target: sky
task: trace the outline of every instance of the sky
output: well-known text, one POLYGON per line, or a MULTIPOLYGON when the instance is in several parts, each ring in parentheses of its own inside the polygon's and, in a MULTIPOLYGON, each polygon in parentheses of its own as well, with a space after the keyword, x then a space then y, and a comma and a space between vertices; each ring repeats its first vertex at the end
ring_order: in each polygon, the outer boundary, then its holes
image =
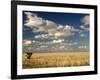
POLYGON ((89 45, 90 21, 90 16, 89 14, 75 13, 70 13, 52 12, 48 12, 30 11, 23 11, 23 43, 23 51, 38 52, 55 52, 59 51, 66 52, 71 52, 75 51, 84 52, 88 52, 89 50, 89 45))

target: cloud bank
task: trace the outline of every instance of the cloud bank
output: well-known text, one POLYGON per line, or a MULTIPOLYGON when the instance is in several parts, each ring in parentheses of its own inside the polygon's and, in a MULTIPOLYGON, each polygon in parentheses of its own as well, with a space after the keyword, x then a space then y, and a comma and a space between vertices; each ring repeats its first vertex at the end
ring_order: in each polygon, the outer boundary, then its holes
POLYGON ((58 24, 56 22, 49 20, 47 20, 43 18, 32 12, 24 12, 24 13, 26 16, 26 20, 24 22, 24 26, 26 26, 31 29, 33 33, 40 33, 42 34, 38 34, 34 35, 34 36, 33 40, 23 40, 23 44, 25 48, 25 45, 27 49, 44 51, 45 50, 50 50, 48 51, 52 50, 50 51, 55 50, 55 51, 58 50, 58 51, 61 50, 59 51, 63 50, 61 51, 65 50, 69 51, 72 50, 85 49, 88 47, 84 46, 79 46, 78 42, 77 42, 73 40, 72 41, 66 40, 70 37, 73 36, 77 36, 77 35, 81 38, 86 37, 86 36, 85 32, 88 31, 89 31, 90 18, 89 15, 84 16, 81 20, 82 25, 78 26, 81 28, 79 29, 78 29, 71 25, 68 25, 66 21, 66 25, 58 24))
POLYGON ((40 38, 41 36, 41 38, 49 36, 52 36, 56 38, 62 37, 61 38, 74 35, 75 34, 73 33, 78 31, 78 29, 76 29, 72 26, 65 24, 67 25, 64 25, 58 24, 52 21, 48 20, 46 20, 40 17, 33 13, 29 12, 25 12, 26 16, 27 16, 27 20, 26 20, 24 25, 32 29, 34 33, 35 32, 45 32, 48 34, 46 35, 39 35, 34 38, 40 38))

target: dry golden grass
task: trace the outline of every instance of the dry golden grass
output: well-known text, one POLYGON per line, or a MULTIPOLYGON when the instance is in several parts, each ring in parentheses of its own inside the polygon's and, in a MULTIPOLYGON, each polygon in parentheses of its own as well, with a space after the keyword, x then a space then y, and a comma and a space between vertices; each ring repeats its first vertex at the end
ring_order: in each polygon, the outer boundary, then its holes
POLYGON ((78 66, 88 66, 89 64, 89 53, 87 52, 58 52, 54 53, 36 53, 32 54, 31 58, 29 59, 27 59, 26 54, 23 54, 23 59, 22 64, 23 62, 23 66, 24 70, 26 68, 38 68, 53 67, 63 67, 78 66))

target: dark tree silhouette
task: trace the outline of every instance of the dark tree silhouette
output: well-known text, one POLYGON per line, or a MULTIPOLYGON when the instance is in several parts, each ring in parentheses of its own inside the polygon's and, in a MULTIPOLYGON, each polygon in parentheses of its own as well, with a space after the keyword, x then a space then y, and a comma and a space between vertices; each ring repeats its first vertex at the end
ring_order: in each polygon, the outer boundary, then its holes
POLYGON ((28 52, 26 53, 27 55, 27 59, 30 59, 32 55, 32 52, 28 52))

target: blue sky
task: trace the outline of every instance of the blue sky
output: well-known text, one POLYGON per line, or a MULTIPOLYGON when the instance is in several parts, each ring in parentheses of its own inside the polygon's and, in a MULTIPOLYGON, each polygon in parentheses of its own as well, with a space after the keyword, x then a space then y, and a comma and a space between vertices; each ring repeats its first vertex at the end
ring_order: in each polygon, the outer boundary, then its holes
POLYGON ((74 51, 89 51, 89 38, 90 18, 89 14, 69 13, 53 12, 45 12, 29 11, 23 11, 23 49, 27 51, 27 50, 30 51, 42 52, 46 51, 67 51, 65 52, 74 51))

